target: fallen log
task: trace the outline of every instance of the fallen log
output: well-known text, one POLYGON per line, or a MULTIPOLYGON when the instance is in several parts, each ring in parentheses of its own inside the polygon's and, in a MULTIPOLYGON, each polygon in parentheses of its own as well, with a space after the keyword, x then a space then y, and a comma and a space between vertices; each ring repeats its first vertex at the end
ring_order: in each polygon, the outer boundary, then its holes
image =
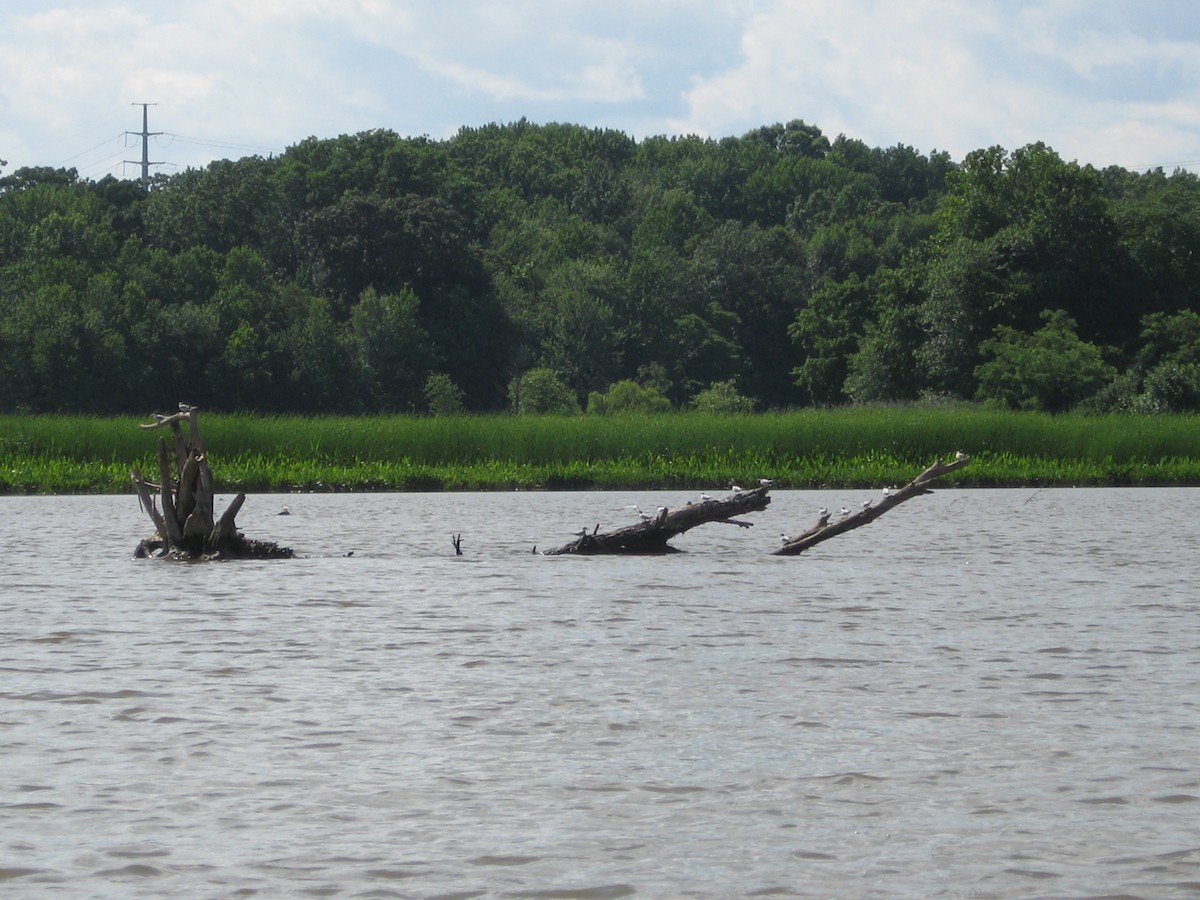
POLYGON ((660 506, 654 514, 645 514, 638 523, 601 534, 598 523, 590 532, 584 529, 576 533, 576 540, 558 548, 542 551, 543 555, 654 554, 676 551, 667 544, 672 538, 693 528, 712 522, 730 524, 745 528, 752 527, 753 523, 735 518, 746 513, 765 510, 771 501, 768 484, 751 490, 737 491, 728 497, 716 499, 706 497, 673 510, 660 506))
POLYGON ((165 437, 159 437, 157 451, 158 481, 147 481, 138 469, 131 469, 131 477, 141 505, 155 526, 155 533, 140 542, 135 551, 136 557, 167 556, 177 559, 273 559, 294 557, 293 551, 272 542, 251 540, 237 531, 235 519, 245 500, 245 494, 238 494, 218 520, 214 521, 213 480, 207 453, 200 434, 197 408, 181 402, 178 413, 167 415, 155 413, 153 423, 138 425, 143 430, 170 428, 173 437, 169 447, 165 437))
POLYGON ((815 545, 854 529, 870 523, 903 502, 920 495, 934 493, 928 486, 933 480, 970 464, 970 457, 959 451, 952 462, 946 463, 939 459, 901 488, 885 488, 878 499, 865 501, 858 511, 844 510, 840 517, 831 521, 831 513, 826 509, 820 510, 817 523, 802 533, 792 537, 781 535, 781 545, 774 551, 774 555, 797 555, 815 545))

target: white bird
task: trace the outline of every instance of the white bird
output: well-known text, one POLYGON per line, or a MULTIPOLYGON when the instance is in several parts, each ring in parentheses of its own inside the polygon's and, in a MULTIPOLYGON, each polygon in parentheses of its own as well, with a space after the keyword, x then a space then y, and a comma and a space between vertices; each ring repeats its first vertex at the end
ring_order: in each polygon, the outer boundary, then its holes
POLYGON ((571 533, 578 537, 582 537, 587 536, 589 530, 585 527, 579 530, 571 533))
POLYGON ((826 507, 819 508, 819 517, 823 518, 829 516, 829 511, 826 507))
POLYGON ((764 478, 759 479, 760 486, 767 487, 771 486, 773 484, 773 480, 769 478, 764 478))
POLYGON ((891 495, 891 487, 884 487, 882 490, 882 496, 886 498, 891 495))
POLYGON ((840 509, 840 515, 843 517, 850 515, 850 510, 844 505, 840 509))
POLYGON ((712 499, 711 496, 706 493, 701 493, 700 498, 701 501, 708 501, 712 499))
POLYGON ((738 493, 742 491, 742 487, 736 484, 731 485, 731 489, 733 493, 738 493))
POLYGON ((869 499, 862 501, 862 508, 865 509, 869 508, 872 504, 872 501, 869 499))
POLYGON ((780 537, 780 543, 785 544, 789 542, 789 538, 787 534, 781 532, 780 537))
POLYGON ((960 450, 955 452, 955 460, 960 461, 965 458, 965 454, 960 450))

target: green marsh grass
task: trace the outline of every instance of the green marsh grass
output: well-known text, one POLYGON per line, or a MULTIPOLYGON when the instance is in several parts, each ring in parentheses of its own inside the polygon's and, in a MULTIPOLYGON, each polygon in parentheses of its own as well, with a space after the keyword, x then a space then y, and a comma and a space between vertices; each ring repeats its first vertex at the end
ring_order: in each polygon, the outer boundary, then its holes
MULTIPOLYGON (((880 407, 730 416, 692 412, 645 416, 514 417, 502 416, 259 417, 239 414, 202 414, 201 425, 220 490, 247 491, 720 487, 771 476, 778 487, 870 486, 905 482, 934 459, 960 449, 972 455, 974 463, 949 479, 953 484, 985 486, 1114 485, 1200 485, 1200 416, 1059 416, 967 409, 880 407)), ((138 429, 139 419, 77 416, 0 416, 0 493, 127 493, 130 466, 154 473, 157 432, 138 429)))

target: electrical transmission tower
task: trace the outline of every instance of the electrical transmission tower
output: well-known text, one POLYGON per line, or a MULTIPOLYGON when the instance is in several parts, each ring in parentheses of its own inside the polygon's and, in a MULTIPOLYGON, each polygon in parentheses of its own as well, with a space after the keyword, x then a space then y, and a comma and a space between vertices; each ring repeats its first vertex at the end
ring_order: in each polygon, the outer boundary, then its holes
MULTIPOLYGON (((149 170, 150 166, 162 165, 162 162, 150 162, 148 152, 148 138, 162 134, 162 132, 148 132, 148 106, 158 104, 152 103, 141 103, 135 102, 130 105, 140 105, 143 110, 143 127, 141 132, 126 132, 126 135, 140 135, 142 142, 142 157, 140 162, 141 170, 141 184, 143 191, 149 191, 149 170)), ((135 161, 125 160, 126 163, 137 165, 135 161)))

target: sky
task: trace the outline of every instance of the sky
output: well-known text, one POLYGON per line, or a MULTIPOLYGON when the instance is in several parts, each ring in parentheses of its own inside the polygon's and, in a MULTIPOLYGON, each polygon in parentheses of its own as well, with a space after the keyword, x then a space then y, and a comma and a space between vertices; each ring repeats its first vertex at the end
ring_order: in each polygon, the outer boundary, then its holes
POLYGON ((659 135, 740 136, 757 127, 801 119, 833 138, 843 134, 874 147, 909 146, 924 154, 942 150, 959 162, 972 150, 999 145, 1009 151, 1039 141, 1081 165, 1200 170, 1200 3, 1191 0, 468 0, 5 0, 0 11, 0 171, 7 174, 26 166, 74 167, 84 179, 140 176, 142 103, 147 103, 151 171, 172 174, 216 160, 278 154, 308 137, 326 138, 383 128, 405 137, 451 138, 462 128, 527 119, 613 129, 638 139, 659 135))

